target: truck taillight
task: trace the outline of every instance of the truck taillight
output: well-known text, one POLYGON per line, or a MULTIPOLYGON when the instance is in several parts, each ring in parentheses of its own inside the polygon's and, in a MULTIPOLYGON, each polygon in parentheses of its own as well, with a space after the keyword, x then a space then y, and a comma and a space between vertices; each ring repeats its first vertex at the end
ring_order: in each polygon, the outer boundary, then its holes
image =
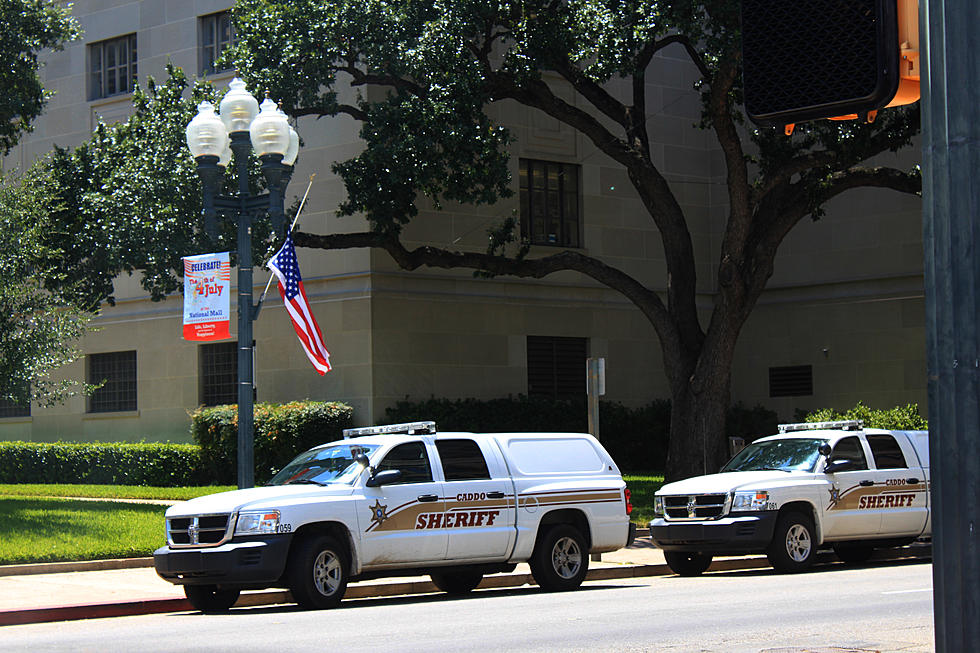
POLYGON ((631 502, 631 493, 629 489, 625 487, 624 492, 624 496, 626 508, 626 514, 630 515, 633 509, 633 506, 631 502))

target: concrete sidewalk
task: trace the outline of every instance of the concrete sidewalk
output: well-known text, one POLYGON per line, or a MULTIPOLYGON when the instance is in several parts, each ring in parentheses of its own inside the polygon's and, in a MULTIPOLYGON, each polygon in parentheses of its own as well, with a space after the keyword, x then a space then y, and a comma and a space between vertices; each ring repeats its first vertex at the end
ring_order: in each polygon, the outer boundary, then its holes
MULTIPOLYGON (((0 567, 0 626, 33 623, 193 610, 181 588, 159 578, 154 571, 151 558, 0 567)), ((587 581, 667 575, 672 573, 665 564, 663 553, 646 537, 639 537, 632 547, 601 555, 601 561, 591 561, 587 581)), ((438 591, 427 577, 402 577, 351 583, 344 597, 349 599, 432 593, 438 591)), ((479 588, 506 588, 534 584, 528 566, 521 563, 513 573, 486 576, 479 588)), ((289 593, 283 590, 244 591, 235 607, 274 605, 293 602, 289 593)), ((709 571, 720 571, 768 567, 765 556, 715 558, 709 571)), ((877 551, 874 559, 883 560, 931 555, 931 551, 877 551)), ((821 555, 819 560, 833 561, 834 557, 821 555)))

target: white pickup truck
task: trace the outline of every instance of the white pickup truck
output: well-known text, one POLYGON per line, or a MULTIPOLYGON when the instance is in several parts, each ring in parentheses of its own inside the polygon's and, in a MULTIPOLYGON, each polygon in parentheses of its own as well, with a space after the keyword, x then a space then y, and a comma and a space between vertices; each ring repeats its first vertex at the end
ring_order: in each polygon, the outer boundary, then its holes
POLYGON ((297 456, 264 487, 214 494, 175 505, 165 512, 168 544, 154 552, 155 571, 167 581, 182 585, 193 607, 206 612, 228 610, 243 590, 285 586, 303 608, 330 608, 340 603, 349 581, 377 577, 428 574, 439 590, 462 594, 476 588, 484 574, 511 571, 518 562, 529 562, 536 583, 546 591, 576 589, 586 577, 590 553, 608 552, 627 546, 635 536, 635 526, 629 522, 629 493, 615 463, 595 438, 586 434, 507 433, 503 434, 438 433, 433 421, 345 430, 345 440, 322 445, 297 456))
POLYGON ((758 439, 736 454, 717 474, 696 477, 665 485, 654 496, 656 519, 650 523, 652 541, 664 551, 667 564, 679 575, 699 575, 707 569, 714 555, 765 553, 771 565, 780 573, 807 570, 819 548, 831 547, 844 562, 864 562, 877 547, 901 546, 931 535, 929 484, 928 432, 922 431, 892 431, 864 428, 859 420, 780 425, 780 434, 758 439))

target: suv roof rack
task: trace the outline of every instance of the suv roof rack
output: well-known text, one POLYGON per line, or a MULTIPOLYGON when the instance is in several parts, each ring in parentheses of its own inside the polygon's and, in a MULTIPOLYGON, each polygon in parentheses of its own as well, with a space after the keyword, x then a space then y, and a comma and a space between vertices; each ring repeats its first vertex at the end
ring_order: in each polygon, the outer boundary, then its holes
POLYGON ((385 434, 402 434, 415 435, 436 434, 436 425, 434 421, 419 421, 405 423, 365 427, 345 429, 343 431, 343 435, 345 439, 374 435, 385 434))
POLYGON ((778 428, 779 433, 783 433, 810 430, 859 430, 863 429, 863 420, 840 420, 838 421, 812 422, 785 424, 780 424, 778 428))

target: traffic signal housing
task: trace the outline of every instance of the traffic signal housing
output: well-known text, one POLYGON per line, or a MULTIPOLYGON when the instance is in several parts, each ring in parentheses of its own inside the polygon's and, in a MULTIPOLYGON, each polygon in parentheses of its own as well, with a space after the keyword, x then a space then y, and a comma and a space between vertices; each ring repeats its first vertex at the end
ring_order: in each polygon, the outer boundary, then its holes
POLYGON ((748 117, 759 126, 783 126, 789 134, 796 123, 824 118, 873 120, 879 108, 914 102, 919 98, 917 0, 742 0, 743 76, 745 106, 748 117))

